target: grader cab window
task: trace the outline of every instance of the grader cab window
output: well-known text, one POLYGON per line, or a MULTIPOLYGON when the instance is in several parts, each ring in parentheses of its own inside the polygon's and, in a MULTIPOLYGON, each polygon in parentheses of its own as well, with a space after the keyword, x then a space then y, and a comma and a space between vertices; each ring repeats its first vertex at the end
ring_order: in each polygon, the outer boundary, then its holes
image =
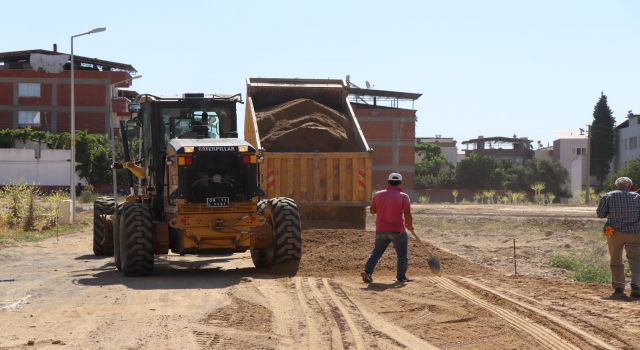
POLYGON ((223 133, 228 132, 231 127, 230 118, 235 117, 229 111, 222 108, 212 108, 204 110, 193 109, 166 108, 162 110, 162 116, 164 127, 164 139, 165 143, 174 138, 211 138, 215 139, 223 137, 223 133))

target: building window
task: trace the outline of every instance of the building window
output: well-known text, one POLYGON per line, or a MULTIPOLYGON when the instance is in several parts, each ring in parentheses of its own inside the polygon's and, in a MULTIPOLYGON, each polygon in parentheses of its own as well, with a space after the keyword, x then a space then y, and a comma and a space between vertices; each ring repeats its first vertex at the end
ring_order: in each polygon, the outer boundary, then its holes
POLYGON ((38 111, 19 111, 18 116, 18 122, 19 126, 39 126, 40 124, 40 112, 38 111))
POLYGON ((638 138, 634 136, 634 137, 629 138, 629 149, 636 149, 638 146, 638 138))
POLYGON ((19 95, 19 97, 41 97, 41 84, 39 83, 19 83, 18 89, 19 95))
POLYGON ((576 151, 577 155, 581 155, 581 148, 577 148, 576 151))

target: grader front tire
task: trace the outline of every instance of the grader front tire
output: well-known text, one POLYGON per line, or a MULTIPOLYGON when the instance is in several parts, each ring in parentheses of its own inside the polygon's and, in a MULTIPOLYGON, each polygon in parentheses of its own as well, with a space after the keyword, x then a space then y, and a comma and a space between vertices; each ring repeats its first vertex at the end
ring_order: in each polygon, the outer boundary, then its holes
POLYGON ((302 252, 301 249, 301 222, 297 206, 293 199, 281 197, 283 198, 276 198, 272 200, 272 205, 273 227, 275 231, 274 254, 275 264, 281 264, 290 261, 300 261, 302 252))
POLYGON ((301 258, 301 223, 297 206, 294 200, 289 198, 280 197, 258 202, 258 214, 265 215, 273 234, 273 243, 272 247, 264 249, 252 249, 251 254, 252 260, 255 266, 259 268, 267 267, 275 265, 297 265, 301 258))
POLYGON ((136 203, 125 203, 121 211, 119 236, 121 271, 127 276, 146 276, 152 273, 154 262, 153 231, 153 225, 150 208, 146 204, 136 203))

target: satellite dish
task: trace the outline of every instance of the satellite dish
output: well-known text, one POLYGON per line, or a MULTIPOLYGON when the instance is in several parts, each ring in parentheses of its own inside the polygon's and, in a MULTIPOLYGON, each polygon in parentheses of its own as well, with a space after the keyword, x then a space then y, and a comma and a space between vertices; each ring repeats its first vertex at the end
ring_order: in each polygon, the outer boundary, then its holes
POLYGON ((371 85, 368 81, 365 81, 366 88, 368 89, 372 86, 371 85))

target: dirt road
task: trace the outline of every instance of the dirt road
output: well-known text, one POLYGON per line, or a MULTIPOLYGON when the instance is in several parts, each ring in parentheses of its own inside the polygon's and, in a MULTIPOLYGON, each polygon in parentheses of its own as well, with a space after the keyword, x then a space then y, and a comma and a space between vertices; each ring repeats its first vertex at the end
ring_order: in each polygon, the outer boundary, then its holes
MULTIPOLYGON (((0 283, 0 349, 62 348, 83 349, 400 349, 611 349, 615 348, 640 349, 640 300, 613 301, 603 297, 609 294, 608 286, 579 284, 534 275, 512 277, 499 268, 488 268, 434 247, 435 252, 442 258, 443 273, 436 277, 427 270, 425 254, 414 241, 410 245, 412 283, 400 284, 393 282, 394 256, 391 251, 382 260, 371 285, 361 283, 358 274, 372 244, 372 232, 353 230, 306 230, 303 235, 303 258, 296 276, 279 275, 253 268, 248 254, 212 257, 170 256, 157 258, 153 277, 126 278, 117 273, 110 258, 97 258, 90 254, 91 238, 87 231, 41 242, 0 249, 0 278, 15 280, 0 283)), ((436 239, 435 234, 423 228, 417 231, 421 236, 436 239)), ((459 247, 454 244, 446 248, 453 251, 459 247)))

